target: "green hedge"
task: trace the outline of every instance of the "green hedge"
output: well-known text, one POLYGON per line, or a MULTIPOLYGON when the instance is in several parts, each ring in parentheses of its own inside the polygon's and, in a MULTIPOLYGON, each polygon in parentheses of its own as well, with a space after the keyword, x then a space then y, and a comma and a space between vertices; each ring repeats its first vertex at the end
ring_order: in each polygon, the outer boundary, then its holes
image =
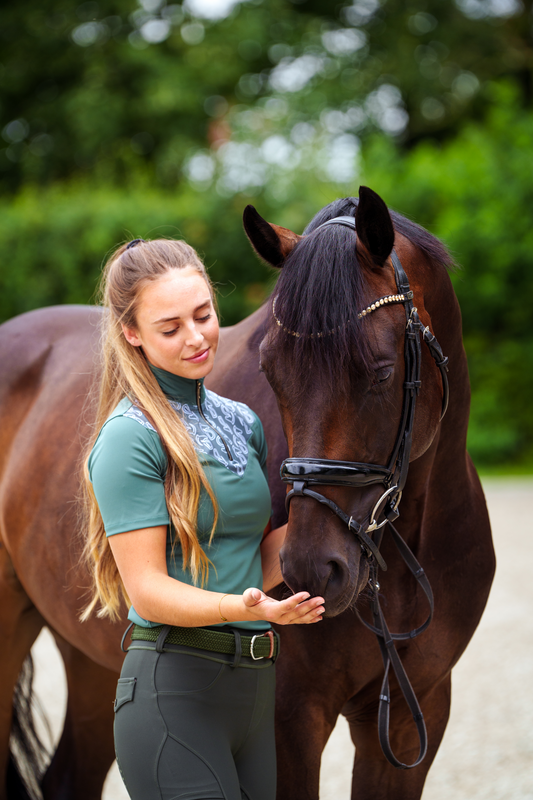
POLYGON ((204 257, 214 280, 219 284, 221 310, 225 324, 234 323, 254 309, 267 294, 270 272, 252 254, 241 225, 243 199, 221 202, 221 197, 189 190, 176 196, 152 190, 145 186, 131 186, 126 189, 86 184, 58 184, 48 189, 27 188, 13 199, 0 199, 0 319, 5 319, 33 308, 60 303, 92 303, 100 271, 107 254, 119 243, 136 237, 153 238, 160 235, 184 238, 196 247, 204 257))

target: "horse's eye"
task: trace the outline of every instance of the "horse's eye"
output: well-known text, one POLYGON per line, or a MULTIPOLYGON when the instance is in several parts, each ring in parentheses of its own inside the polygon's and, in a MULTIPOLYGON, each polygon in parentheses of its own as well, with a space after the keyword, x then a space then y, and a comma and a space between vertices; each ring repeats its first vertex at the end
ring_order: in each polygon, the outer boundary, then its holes
POLYGON ((388 368, 383 368, 375 372, 373 383, 375 385, 382 384, 386 382, 392 373, 392 369, 388 368))

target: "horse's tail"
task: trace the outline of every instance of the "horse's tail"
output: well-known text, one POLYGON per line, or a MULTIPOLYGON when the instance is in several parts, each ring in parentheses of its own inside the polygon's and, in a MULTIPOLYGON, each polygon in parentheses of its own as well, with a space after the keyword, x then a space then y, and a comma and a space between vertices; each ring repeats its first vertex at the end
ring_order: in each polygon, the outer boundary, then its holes
POLYGON ((13 697, 13 708, 10 741, 10 751, 7 775, 7 797, 11 800, 42 800, 41 782, 51 757, 49 750, 43 742, 36 728, 33 712, 35 704, 33 693, 34 666, 30 652, 23 663, 13 697))

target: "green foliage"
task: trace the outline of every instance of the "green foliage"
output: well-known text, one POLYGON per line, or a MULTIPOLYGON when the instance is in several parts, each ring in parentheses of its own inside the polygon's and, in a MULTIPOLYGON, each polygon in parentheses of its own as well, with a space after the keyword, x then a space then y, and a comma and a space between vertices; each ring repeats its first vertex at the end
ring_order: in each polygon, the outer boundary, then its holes
POLYGON ((357 0, 333 4, 319 0, 250 0, 239 3, 228 18, 216 21, 196 18, 182 4, 128 0, 38 0, 5 4, 0 19, 0 187, 11 192, 27 181, 43 183, 68 177, 99 176, 100 180, 124 182, 132 172, 145 172, 157 185, 177 187, 184 177, 184 164, 195 150, 233 138, 265 140, 272 121, 265 109, 270 99, 278 102, 275 132, 301 140, 303 122, 329 138, 344 134, 364 137, 373 130, 384 130, 410 145, 429 134, 449 137, 471 114, 481 114, 489 101, 480 89, 486 80, 512 75, 526 106, 531 106, 533 78, 531 1, 499 4, 483 0, 380 0, 357 0))
MULTIPOLYGON (((267 52, 285 32, 295 41, 304 35, 309 19, 284 0, 273 0, 262 5, 244 3, 230 18, 215 22, 196 20, 178 4, 146 3, 155 13, 147 12, 134 0, 106 0, 80 3, 67 0, 46 0, 11 5, 0 12, 0 126, 4 140, 0 149, 0 181, 5 189, 13 190, 26 180, 46 182, 71 176, 95 176, 113 182, 127 181, 131 172, 144 172, 157 184, 175 187, 182 179, 182 165, 190 151, 209 144, 220 135, 227 138, 227 131, 216 124, 229 108, 244 98, 238 86, 243 74, 258 74, 272 66, 267 52), (147 42, 146 23, 167 26, 168 32, 163 41, 147 42)), ((312 18, 310 25, 321 25, 312 18)))

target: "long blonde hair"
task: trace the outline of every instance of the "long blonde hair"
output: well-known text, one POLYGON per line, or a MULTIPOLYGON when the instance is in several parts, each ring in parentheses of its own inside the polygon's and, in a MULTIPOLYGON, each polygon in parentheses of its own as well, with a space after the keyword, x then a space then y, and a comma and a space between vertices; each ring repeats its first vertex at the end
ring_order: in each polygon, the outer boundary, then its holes
POLYGON ((196 525, 201 488, 205 489, 214 507, 214 520, 210 542, 217 522, 218 510, 214 495, 201 466, 192 441, 184 425, 169 403, 152 372, 141 348, 127 342, 121 325, 136 329, 136 314, 141 293, 146 286, 172 270, 192 267, 205 279, 213 300, 213 290, 204 266, 193 249, 183 241, 158 239, 151 241, 140 240, 133 246, 123 245, 116 250, 106 263, 101 281, 101 299, 106 310, 102 325, 102 370, 94 431, 87 448, 83 464, 85 534, 84 558, 92 576, 92 598, 80 616, 85 621, 97 606, 99 617, 118 618, 122 598, 131 605, 108 543, 101 514, 93 490, 88 471, 88 458, 103 424, 122 398, 128 397, 147 414, 159 434, 168 463, 165 485, 166 503, 173 528, 181 547, 184 569, 189 569, 194 583, 204 585, 207 578, 210 562, 198 540, 196 525))

